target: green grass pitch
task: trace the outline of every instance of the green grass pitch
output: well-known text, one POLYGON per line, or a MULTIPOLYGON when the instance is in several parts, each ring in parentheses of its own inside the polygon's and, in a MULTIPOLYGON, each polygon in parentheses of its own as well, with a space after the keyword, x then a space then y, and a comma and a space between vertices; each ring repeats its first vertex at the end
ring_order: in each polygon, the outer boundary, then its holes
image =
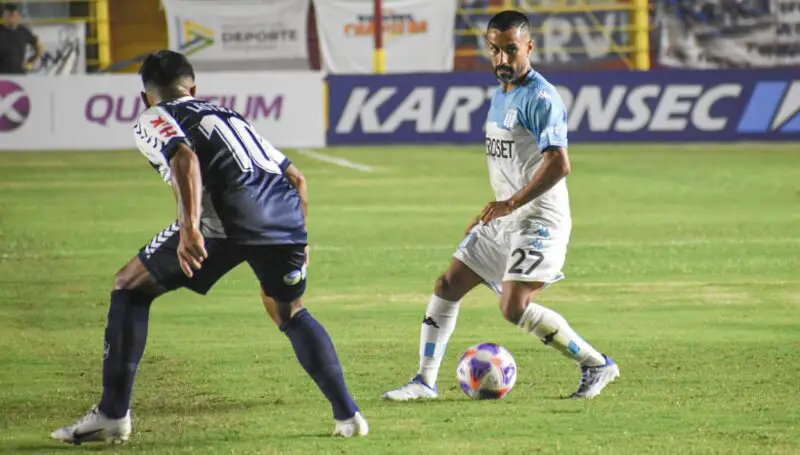
MULTIPOLYGON (((287 153, 310 179, 312 259, 306 304, 331 333, 339 351, 351 389, 372 425, 370 436, 359 440, 333 439, 330 408, 296 361, 287 339, 273 326, 259 302, 257 284, 245 265, 230 274, 205 298, 180 290, 154 303, 148 345, 134 396, 134 434, 129 444, 113 450, 132 454, 362 454, 547 453, 583 454, 800 453, 800 317, 800 184, 797 145, 743 145, 573 145, 569 183, 575 224, 563 281, 545 292, 539 302, 560 311, 584 337, 619 360, 623 377, 596 400, 582 402, 559 399, 575 389, 580 373, 568 360, 502 320, 495 296, 482 288, 467 297, 441 373, 439 401, 407 404, 381 402, 381 393, 408 380, 416 372, 419 328, 434 279, 445 269, 467 223, 492 197, 481 147, 332 148, 327 153, 376 167, 370 174, 287 153), (484 340, 501 343, 515 355, 519 368, 518 383, 507 399, 494 402, 470 401, 458 390, 454 364, 465 347, 484 340)), ((101 384, 102 340, 112 276, 151 237, 175 218, 174 197, 137 151, 108 153, 0 153, 0 453, 96 453, 90 445, 73 447, 49 441, 50 431, 81 416, 98 400, 101 384)))

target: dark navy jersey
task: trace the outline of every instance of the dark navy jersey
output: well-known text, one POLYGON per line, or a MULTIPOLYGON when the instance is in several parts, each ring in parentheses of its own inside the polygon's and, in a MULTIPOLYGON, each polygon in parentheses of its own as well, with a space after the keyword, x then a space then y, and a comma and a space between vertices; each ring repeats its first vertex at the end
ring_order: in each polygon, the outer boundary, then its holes
POLYGON ((142 113, 134 127, 134 133, 138 147, 166 182, 170 182, 170 160, 181 143, 187 144, 197 154, 202 175, 203 199, 201 226, 203 235, 210 238, 226 238, 243 244, 306 244, 307 237, 299 194, 284 174, 291 162, 283 154, 262 138, 246 120, 235 111, 190 97, 186 97, 154 106, 142 113))

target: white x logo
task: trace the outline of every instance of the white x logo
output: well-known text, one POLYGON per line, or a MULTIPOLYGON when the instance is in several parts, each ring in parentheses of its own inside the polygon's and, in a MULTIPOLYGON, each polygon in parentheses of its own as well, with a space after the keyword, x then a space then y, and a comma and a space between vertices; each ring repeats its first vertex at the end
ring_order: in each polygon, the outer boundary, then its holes
POLYGON ((4 117, 13 122, 18 124, 23 122, 25 118, 21 112, 14 108, 14 104, 19 100, 26 96, 22 89, 8 94, 4 97, 0 96, 0 117, 4 117))

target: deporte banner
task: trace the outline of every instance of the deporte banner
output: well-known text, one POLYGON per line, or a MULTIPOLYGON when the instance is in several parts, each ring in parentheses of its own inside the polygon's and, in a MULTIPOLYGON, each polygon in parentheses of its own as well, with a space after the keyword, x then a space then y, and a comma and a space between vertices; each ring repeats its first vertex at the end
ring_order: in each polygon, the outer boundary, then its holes
MULTIPOLYGON (((145 107, 140 97, 141 83, 138 75, 127 74, 123 75, 96 75, 60 77, 33 76, 21 77, 0 77, 0 150, 106 150, 135 148, 132 126, 145 107)), ((322 147, 325 143, 325 135, 323 103, 323 75, 317 72, 241 73, 214 72, 197 74, 198 98, 207 99, 238 111, 248 119, 264 138, 277 147, 322 147)))
MULTIPOLYGON (((644 72, 623 71, 544 74, 557 88, 568 109, 568 124, 571 143, 631 141, 677 141, 800 140, 800 78, 796 70, 786 69, 744 70, 663 70, 644 72)), ((383 75, 331 75, 328 79, 330 99, 328 144, 481 143, 490 99, 497 86, 492 74, 476 73, 452 73, 448 74, 383 75)))
POLYGON ((190 57, 196 69, 217 71, 234 70, 309 69, 308 57, 307 22, 310 0, 163 0, 171 49, 180 51, 190 57))

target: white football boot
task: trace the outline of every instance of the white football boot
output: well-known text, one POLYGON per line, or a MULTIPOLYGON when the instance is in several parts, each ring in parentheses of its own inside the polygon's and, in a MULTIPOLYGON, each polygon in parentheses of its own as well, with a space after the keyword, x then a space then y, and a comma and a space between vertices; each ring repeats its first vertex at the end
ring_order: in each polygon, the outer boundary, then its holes
POLYGON ((582 377, 577 391, 570 396, 571 398, 586 399, 590 399, 600 394, 603 389, 609 384, 615 381, 620 375, 620 371, 618 366, 614 360, 604 354, 603 355, 606 360, 606 365, 594 367, 581 367, 582 373, 582 377))
POLYGON ((438 391, 436 386, 431 387, 423 381, 421 375, 417 375, 408 383, 396 389, 386 392, 383 396, 384 399, 392 401, 408 401, 422 399, 431 399, 438 398, 438 391))
POLYGON ((341 420, 335 420, 335 428, 333 436, 351 437, 356 436, 367 436, 369 430, 369 426, 367 421, 361 414, 359 411, 354 416, 348 419, 340 421, 341 420))
POLYGON ((84 442, 91 442, 104 441, 109 444, 117 444, 125 442, 129 439, 132 429, 132 423, 129 410, 125 417, 118 419, 112 419, 107 417, 100 411, 98 407, 94 407, 82 418, 75 423, 58 429, 51 434, 51 438, 64 442, 78 445, 84 442))

